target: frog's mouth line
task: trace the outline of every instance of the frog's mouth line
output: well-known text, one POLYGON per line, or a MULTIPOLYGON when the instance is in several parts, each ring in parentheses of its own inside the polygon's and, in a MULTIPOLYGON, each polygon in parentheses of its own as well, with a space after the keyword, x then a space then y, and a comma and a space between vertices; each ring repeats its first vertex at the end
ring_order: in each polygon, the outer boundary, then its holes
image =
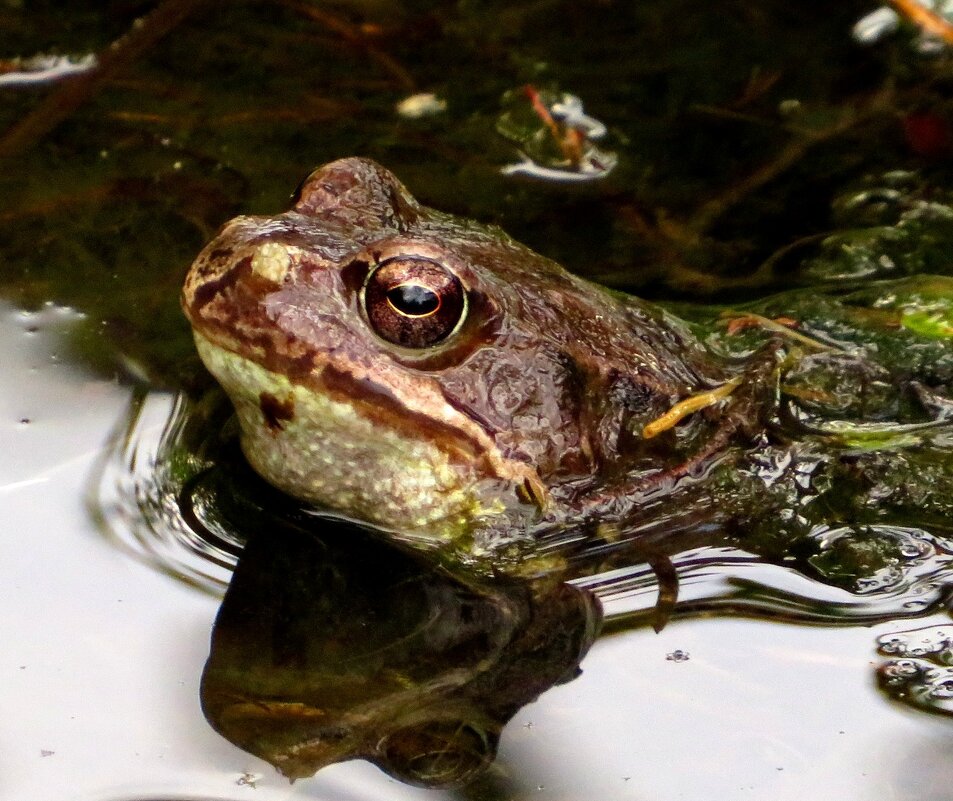
MULTIPOLYGON (((247 347, 237 347, 229 334, 212 328, 206 332, 195 331, 196 339, 205 340, 205 348, 220 348, 241 359, 247 359, 272 375, 321 395, 334 402, 345 404, 356 414, 382 430, 393 431, 408 440, 424 440, 443 452, 452 462, 470 467, 486 478, 512 484, 515 502, 533 505, 540 513, 549 505, 549 494, 533 465, 506 456, 496 448, 492 430, 443 399, 474 431, 470 431, 411 408, 387 387, 369 377, 356 376, 346 369, 329 362, 317 364, 310 358, 306 370, 300 360, 283 359, 272 349, 265 347, 264 359, 246 356, 247 347)), ((295 417, 294 405, 270 392, 262 392, 256 397, 264 425, 276 434, 295 417)))
POLYGON ((489 447, 472 434, 454 426, 409 408, 388 389, 369 378, 359 378, 331 364, 326 364, 321 371, 313 373, 309 383, 333 400, 349 403, 357 413, 377 424, 400 432, 410 437, 424 437, 451 457, 475 465, 489 476, 514 484, 517 496, 521 503, 530 502, 541 513, 549 503, 549 494, 534 467, 524 462, 511 459, 499 451, 493 443, 493 433, 485 424, 462 411, 445 399, 455 413, 465 417, 491 443, 489 447))
POLYGON ((330 363, 311 375, 307 383, 333 400, 350 404, 356 412, 377 425, 396 430, 409 435, 426 438, 453 457, 470 463, 489 462, 486 458, 486 449, 470 434, 458 428, 408 408, 387 388, 368 378, 358 378, 330 363))

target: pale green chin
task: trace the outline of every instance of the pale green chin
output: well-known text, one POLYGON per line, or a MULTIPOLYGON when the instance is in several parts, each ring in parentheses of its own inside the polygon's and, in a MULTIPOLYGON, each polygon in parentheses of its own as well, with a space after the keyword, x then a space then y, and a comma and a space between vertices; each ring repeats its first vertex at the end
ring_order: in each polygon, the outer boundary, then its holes
POLYGON ((264 368, 252 360, 218 346, 196 331, 195 341, 202 360, 228 394, 236 410, 240 424, 242 449, 251 465, 268 482, 292 496, 325 507, 359 521, 373 524, 417 545, 465 545, 475 530, 507 513, 499 480, 482 477, 473 465, 453 459, 428 438, 415 439, 404 432, 386 428, 361 415, 352 403, 328 397, 319 391, 264 368), (271 407, 263 409, 262 396, 275 400, 271 407))

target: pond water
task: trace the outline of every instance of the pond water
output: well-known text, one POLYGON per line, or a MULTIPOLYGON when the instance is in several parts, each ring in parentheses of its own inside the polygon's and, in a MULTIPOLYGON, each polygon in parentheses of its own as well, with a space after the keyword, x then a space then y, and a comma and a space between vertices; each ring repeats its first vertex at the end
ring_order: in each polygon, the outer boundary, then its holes
MULTIPOLYGON (((239 801, 243 799, 553 799, 949 801, 953 796, 953 622, 950 618, 950 389, 953 385, 953 128, 951 32, 935 19, 933 35, 868 1, 793 8, 789 2, 544 2, 118 0, 108 3, 0 3, 0 472, 0 663, 0 798, 52 801, 239 801), (426 205, 496 225, 582 276, 668 304, 718 348, 743 350, 763 324, 810 344, 860 344, 930 385, 916 398, 937 417, 923 422, 909 397, 877 396, 901 427, 856 425, 849 372, 825 373, 824 350, 805 360, 786 391, 801 404, 795 430, 866 461, 874 485, 918 510, 904 518, 855 517, 850 492, 832 492, 831 512, 800 539, 769 517, 754 536, 693 540, 664 551, 680 574, 678 602, 665 626, 667 563, 630 557, 545 594, 457 584, 341 522, 302 512, 254 477, 239 453, 229 406, 199 362, 178 297, 187 266, 222 223, 237 214, 276 214, 313 166, 349 155, 370 156, 394 171, 426 205), (291 782, 255 752, 286 768, 313 720, 333 719, 331 755, 313 747, 317 775, 291 782), (449 776, 473 763, 486 772, 458 789, 416 788, 351 755, 371 753, 401 776, 449 776), (775 305, 744 306, 758 297, 788 291, 775 305), (474 674, 485 684, 442 696, 474 674), (846 381, 814 392, 831 374, 846 381), (515 656, 497 643, 513 633, 515 656), (317 652, 317 669, 295 674, 317 652)), ((753 476, 769 488, 790 464, 766 455, 753 476)), ((815 473, 799 477, 810 496, 815 473)))
MULTIPOLYGON (((199 684, 221 595, 215 584, 229 574, 183 548, 150 560, 130 542, 113 538, 121 515, 98 527, 90 514, 90 498, 108 509, 99 482, 116 433, 126 428, 130 392, 114 382, 98 379, 56 358, 75 313, 52 306, 28 315, 7 307, 2 314, 4 440, 2 503, 7 536, 2 537, 4 661, 2 700, 7 722, 0 730, 5 797, 110 801, 159 799, 570 798, 660 799, 837 797, 847 799, 947 799, 953 776, 953 731, 945 718, 921 714, 888 702, 876 689, 877 637, 931 625, 950 628, 948 615, 846 628, 786 625, 765 621, 711 617, 673 620, 659 635, 646 628, 606 636, 593 645, 579 677, 519 711, 505 730, 495 768, 466 791, 419 790, 397 783, 366 762, 330 766, 315 777, 291 784, 270 766, 227 743, 208 726, 199 704, 199 684), (192 571, 206 575, 207 582, 184 581, 192 571)), ((172 411, 172 395, 152 395, 135 428, 141 469, 147 469, 172 411)))

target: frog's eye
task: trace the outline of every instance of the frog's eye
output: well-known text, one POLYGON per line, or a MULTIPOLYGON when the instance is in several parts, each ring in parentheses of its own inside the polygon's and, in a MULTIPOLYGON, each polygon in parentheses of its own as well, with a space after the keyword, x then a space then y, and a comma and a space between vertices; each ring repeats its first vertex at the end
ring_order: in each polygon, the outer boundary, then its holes
POLYGON ((458 278, 438 262, 416 257, 398 257, 381 262, 368 276, 363 287, 363 301, 367 317, 374 331, 385 340, 408 348, 425 348, 443 340, 456 330, 466 316, 467 306, 466 292, 458 278))

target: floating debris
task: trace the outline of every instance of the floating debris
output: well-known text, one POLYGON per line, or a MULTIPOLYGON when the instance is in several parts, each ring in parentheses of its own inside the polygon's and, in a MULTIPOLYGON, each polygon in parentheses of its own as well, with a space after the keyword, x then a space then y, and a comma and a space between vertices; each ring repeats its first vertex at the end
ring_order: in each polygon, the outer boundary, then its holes
POLYGON ((247 786, 256 789, 258 783, 262 778, 261 774, 258 774, 246 771, 237 779, 235 783, 240 786, 247 786))
POLYGON ((898 30, 900 25, 899 15, 891 8, 884 6, 866 15, 856 22, 852 30, 853 39, 861 44, 868 45, 875 44, 898 30))
POLYGON ((953 666, 953 626, 940 625, 883 635, 877 639, 878 652, 883 655, 901 658, 925 658, 940 666, 953 666))
POLYGON ((615 153, 598 148, 593 142, 606 136, 608 130, 602 122, 586 114, 581 99, 572 94, 537 89, 532 86, 525 86, 518 92, 510 92, 504 98, 504 103, 511 107, 497 120, 497 132, 518 146, 521 160, 500 168, 503 175, 524 175, 545 180, 565 182, 584 182, 605 177, 615 168, 618 159, 615 153))
POLYGON ((434 116, 447 110, 447 102, 433 93, 418 93, 409 96, 400 101, 396 106, 396 111, 398 115, 407 119, 420 119, 425 117, 434 116))
POLYGON ((0 61, 0 86, 10 86, 27 85, 50 82, 91 70, 98 65, 97 57, 91 53, 80 57, 39 54, 26 59, 16 58, 6 61, 0 61))
POLYGON ((879 42, 897 31, 903 18, 920 28, 920 33, 917 39, 916 48, 921 54, 929 55, 938 53, 953 43, 953 25, 950 20, 953 16, 953 0, 890 0, 893 7, 884 6, 862 17, 852 28, 852 37, 860 44, 871 45, 879 42))
POLYGON ((938 561, 942 564, 949 559, 942 545, 920 529, 880 524, 866 526, 820 527, 812 533, 818 552, 807 561, 827 583, 837 586, 857 595, 878 594, 901 592, 912 584, 911 579, 921 573, 928 572, 938 561))

